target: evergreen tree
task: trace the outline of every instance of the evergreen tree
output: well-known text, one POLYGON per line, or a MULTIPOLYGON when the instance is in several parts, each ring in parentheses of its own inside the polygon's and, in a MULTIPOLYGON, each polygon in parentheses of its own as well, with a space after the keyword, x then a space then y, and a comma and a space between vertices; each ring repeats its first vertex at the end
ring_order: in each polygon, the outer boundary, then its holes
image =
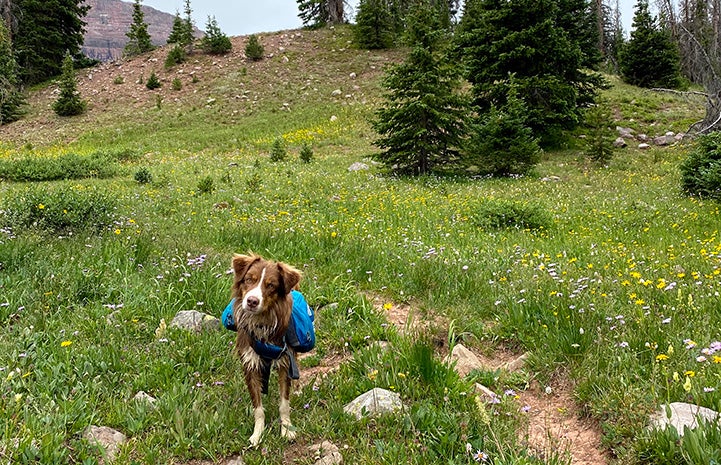
POLYGON ((20 71, 21 82, 28 84, 35 84, 60 74, 61 64, 66 53, 76 58, 80 56, 85 24, 83 19, 90 7, 86 5, 84 0, 16 0, 18 23, 13 37, 13 46, 20 71))
POLYGON ((232 44, 229 38, 221 30, 214 16, 209 16, 205 31, 206 35, 202 40, 202 47, 204 52, 208 53, 221 55, 229 52, 232 48, 232 44))
POLYGON ((594 4, 588 0, 558 0, 558 15, 556 21, 557 26, 563 29, 567 34, 569 40, 578 45, 582 55, 580 66, 583 67, 593 69, 601 62, 602 58, 601 51, 599 47, 600 36, 598 26, 599 16, 594 4))
POLYGON ((528 126, 532 129, 534 136, 548 139, 556 136, 559 131, 574 128, 582 119, 583 108, 593 102, 598 88, 603 82, 599 74, 583 72, 584 55, 579 44, 570 40, 571 35, 558 25, 559 3, 555 0, 467 0, 464 5, 464 13, 456 34, 456 52, 463 62, 467 78, 472 85, 475 106, 479 115, 489 111, 492 106, 504 108, 510 91, 508 75, 512 75, 518 98, 523 100, 528 110, 528 126))
POLYGON ((363 49, 385 49, 393 46, 395 39, 395 26, 391 11, 386 0, 361 0, 358 9, 356 17, 356 23, 353 30, 356 44, 363 49))
POLYGON ((639 0, 636 5, 633 23, 633 29, 629 42, 620 50, 619 59, 619 66, 623 80, 628 83, 642 87, 660 87, 679 88, 684 84, 680 71, 680 59, 678 49, 669 32, 660 28, 657 24, 656 18, 649 12, 648 0, 639 0))
POLYGON ((345 15, 345 4, 346 0, 297 0, 299 13, 299 17, 305 27, 312 28, 319 28, 328 25, 344 24, 346 20, 345 15))
POLYGON ((73 116, 81 114, 86 110, 86 103, 81 98, 77 88, 73 59, 68 53, 63 60, 62 65, 62 72, 60 78, 59 87, 60 93, 58 98, 53 104, 53 110, 59 116, 73 116))
POLYGON ((489 111, 480 116, 479 121, 475 126, 469 144, 469 163, 476 164, 480 174, 495 176, 527 175, 540 160, 540 150, 537 139, 533 135, 533 131, 527 125, 527 108, 523 101, 517 96, 516 87, 512 76, 509 80, 509 95, 505 102, 499 106, 493 104, 489 111))
POLYGON ((260 43, 257 36, 255 34, 251 34, 248 38, 247 43, 245 47, 245 54, 247 58, 254 61, 258 61, 262 59, 264 55, 264 47, 260 43))
POLYGON ((151 37, 148 31, 148 25, 144 20, 144 14, 141 8, 141 0, 135 0, 133 7, 132 23, 129 30, 126 34, 129 40, 124 49, 124 56, 129 57, 139 55, 151 51, 154 47, 151 41, 151 37))
POLYGON ((8 29, 5 27, 4 20, 0 17, 0 126, 18 119, 22 116, 26 102, 25 97, 20 88, 19 84, 17 64, 14 57, 8 29))
POLYGON ((192 30, 188 30, 186 21, 181 18, 179 12, 176 12, 173 23, 172 29, 167 41, 168 44, 176 44, 184 47, 192 42, 193 39, 192 30))
POLYGON ((443 43, 440 35, 434 27, 433 10, 420 10, 412 22, 415 40, 415 45, 404 62, 391 68, 386 74, 384 82, 387 104, 377 111, 373 126, 380 136, 375 145, 386 150, 373 157, 396 173, 408 175, 420 175, 458 168, 462 162, 460 148, 466 128, 467 101, 459 92, 460 83, 455 68, 449 64, 441 49, 443 43))

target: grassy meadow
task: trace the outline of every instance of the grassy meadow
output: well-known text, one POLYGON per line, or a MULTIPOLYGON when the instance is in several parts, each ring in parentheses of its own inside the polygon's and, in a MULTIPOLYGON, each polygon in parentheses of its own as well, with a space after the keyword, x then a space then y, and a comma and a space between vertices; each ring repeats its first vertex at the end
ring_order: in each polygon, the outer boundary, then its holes
MULTIPOLYGON (((174 99, 168 84, 139 107, 92 101, 88 115, 66 121, 32 109, 27 119, 44 120, 32 131, 0 133, 0 385, 0 463, 96 463, 100 455, 81 435, 88 424, 111 426, 129 436, 115 463, 160 464, 217 462, 240 452, 247 464, 315 463, 306 446, 327 438, 339 446, 347 464, 468 464, 480 461, 479 450, 494 464, 566 464, 571 459, 562 451, 543 455, 526 443, 526 409, 511 392, 527 390, 531 384, 572 386, 578 415, 598 421, 612 463, 707 463, 720 459, 721 440, 702 427, 691 447, 645 429, 648 415, 664 402, 686 401, 721 410, 721 249, 719 204, 681 195, 678 165, 692 145, 619 149, 607 168, 585 160, 580 129, 562 149, 546 152, 535 176, 517 179, 391 178, 368 161, 374 136, 367 121, 379 103, 381 68, 400 54, 352 50, 347 28, 309 32, 259 64, 228 60, 216 76, 206 72, 194 90, 174 99), (276 388, 265 399, 268 428, 261 448, 246 450, 253 417, 238 362, 230 353, 234 335, 227 331, 194 334, 163 327, 180 310, 196 309, 219 317, 229 298, 231 254, 250 250, 303 269, 302 290, 317 313, 318 348, 302 365, 311 368, 330 356, 345 356, 337 371, 308 384, 290 400, 299 439, 291 445, 278 436, 276 388), (522 372, 476 372, 462 380, 442 361, 452 345, 460 342, 491 358, 496 350, 530 355, 522 372), (344 405, 373 386, 398 391, 408 409, 396 416, 356 421, 343 413, 344 405), (433 322, 424 333, 402 334, 385 317, 398 305, 411 305, 414 318, 433 322), (472 388, 477 380, 502 395, 498 404, 479 403, 472 388), (287 160, 271 163, 268 155, 277 137, 285 143, 287 160), (139 390, 158 398, 155 408, 132 400, 139 390), (307 164, 297 158, 303 144, 311 144, 314 159, 307 164), (57 166, 78 173, 74 180, 51 175, 57 166), (350 172, 347 168, 356 161, 368 162, 370 170, 350 172), (240 87, 249 91, 247 99, 236 98, 240 87), (393 350, 384 350, 377 341, 388 341, 393 350), (345 95, 330 97, 337 86, 345 95)), ((613 85, 604 94, 622 125, 652 135, 682 131, 703 115, 702 103, 633 88, 609 78, 613 85)), ((200 56, 193 67, 214 68, 214 59, 200 56)))

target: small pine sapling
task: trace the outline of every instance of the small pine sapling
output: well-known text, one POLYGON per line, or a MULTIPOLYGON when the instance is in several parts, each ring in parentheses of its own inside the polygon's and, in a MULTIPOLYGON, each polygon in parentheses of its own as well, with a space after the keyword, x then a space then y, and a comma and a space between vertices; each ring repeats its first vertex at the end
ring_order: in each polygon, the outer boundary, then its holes
POLYGON ((253 34, 249 36, 248 41, 245 48, 245 54, 247 58, 254 61, 258 61, 262 59, 264 55, 264 47, 260 43, 257 36, 253 34))
POLYGON ((156 89, 161 87, 161 83, 158 77, 155 72, 156 71, 152 71, 150 76, 145 84, 147 89, 152 90, 156 89))
POLYGON ((287 151, 282 139, 283 138, 279 137, 275 139, 271 148, 270 159, 273 162, 281 162, 285 160, 287 155, 287 151))

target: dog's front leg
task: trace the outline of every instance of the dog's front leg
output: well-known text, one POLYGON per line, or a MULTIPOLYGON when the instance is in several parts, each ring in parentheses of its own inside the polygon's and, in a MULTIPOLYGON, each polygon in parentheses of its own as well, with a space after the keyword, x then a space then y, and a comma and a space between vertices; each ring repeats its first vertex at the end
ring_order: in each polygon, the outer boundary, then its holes
POLYGON ((281 424, 281 436, 291 441, 295 440, 296 434, 290 419, 290 402, 291 380, 288 374, 287 364, 281 363, 278 370, 280 399, 279 404, 279 412, 281 424))
POLYGON ((258 355, 254 352, 252 348, 248 347, 241 357, 245 371, 245 380, 251 399, 253 407, 254 425, 253 433, 249 439, 250 444, 254 447, 260 444, 265 425, 265 415, 261 397, 262 389, 262 365, 263 363, 258 355))

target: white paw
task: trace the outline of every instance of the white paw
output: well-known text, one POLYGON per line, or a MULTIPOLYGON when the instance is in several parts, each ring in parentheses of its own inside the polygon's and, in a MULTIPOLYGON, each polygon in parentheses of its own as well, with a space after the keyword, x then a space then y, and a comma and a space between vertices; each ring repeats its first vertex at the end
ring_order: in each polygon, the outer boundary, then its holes
POLYGON ((260 444, 261 440, 261 434, 259 433, 254 433, 249 439, 250 444, 252 447, 256 447, 260 444))
POLYGON ((291 425, 281 425, 281 436, 290 441, 291 441, 295 440, 296 436, 296 431, 295 431, 293 426, 291 425))

